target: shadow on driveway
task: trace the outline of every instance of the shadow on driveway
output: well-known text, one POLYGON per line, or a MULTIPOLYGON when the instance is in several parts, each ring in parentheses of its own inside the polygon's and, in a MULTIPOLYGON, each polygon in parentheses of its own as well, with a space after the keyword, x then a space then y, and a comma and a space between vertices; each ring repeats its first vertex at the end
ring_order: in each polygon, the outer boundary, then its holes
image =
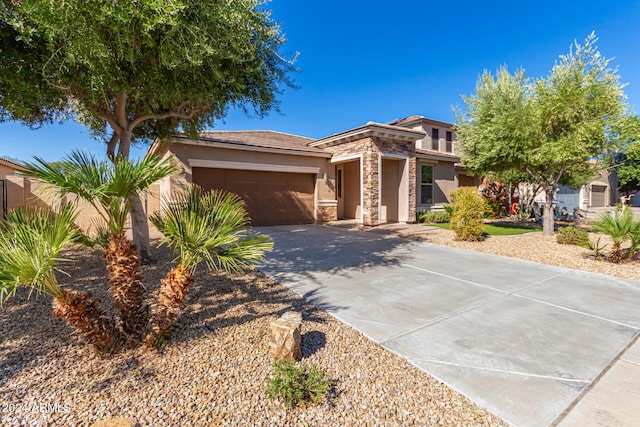
POLYGON ((272 236, 276 244, 273 251, 269 255, 261 270, 277 272, 276 277, 291 274, 308 278, 312 278, 312 273, 319 272, 341 275, 354 271, 361 271, 377 266, 390 266, 399 265, 406 260, 405 251, 397 251, 403 247, 413 245, 404 239, 361 233, 356 233, 346 230, 327 226, 307 225, 298 226, 276 226, 256 229, 261 232, 272 236), (305 238, 301 239, 299 233, 303 233, 305 238))

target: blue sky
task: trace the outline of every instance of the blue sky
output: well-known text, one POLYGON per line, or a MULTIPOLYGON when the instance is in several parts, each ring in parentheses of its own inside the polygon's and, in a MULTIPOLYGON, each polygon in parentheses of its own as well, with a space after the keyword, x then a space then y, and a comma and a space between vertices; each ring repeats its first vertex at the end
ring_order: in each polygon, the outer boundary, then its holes
MULTIPOLYGON (((507 64, 512 71, 522 66, 532 78, 546 75, 560 54, 566 54, 574 40, 581 42, 594 30, 599 38, 598 46, 605 57, 613 58, 623 82, 628 83, 626 90, 629 104, 640 113, 640 2, 626 0, 606 1, 550 1, 524 2, 502 1, 490 2, 468 1, 371 1, 326 0, 322 2, 275 0, 270 5, 275 20, 280 22, 288 40, 287 49, 292 56, 298 50, 297 66, 302 70, 293 76, 300 89, 286 89, 280 97, 281 114, 274 112, 263 119, 249 117, 238 111, 230 111, 226 119, 216 125, 215 129, 267 129, 319 138, 373 121, 382 122, 417 114, 444 121, 454 121, 452 105, 462 105, 461 95, 473 93, 479 73, 507 64)), ((34 154, 53 161, 75 148, 86 149, 98 155, 104 155, 104 143, 92 140, 80 125, 70 122, 33 130, 16 123, 0 123, 0 155, 28 161, 34 154)), ((144 154, 146 147, 132 150, 134 157, 144 154)))

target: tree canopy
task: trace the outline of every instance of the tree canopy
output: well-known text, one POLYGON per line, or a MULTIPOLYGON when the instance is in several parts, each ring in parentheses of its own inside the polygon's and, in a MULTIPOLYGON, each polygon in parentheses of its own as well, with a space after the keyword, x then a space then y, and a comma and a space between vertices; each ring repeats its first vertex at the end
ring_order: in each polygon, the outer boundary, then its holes
POLYGON ((193 131, 212 124, 213 119, 222 117, 228 107, 252 105, 257 114, 263 114, 277 106, 276 96, 282 83, 289 84, 287 73, 293 69, 292 63, 284 58, 280 52, 284 39, 279 26, 271 20, 269 12, 255 0, 216 1, 212 0, 144 0, 130 1, 60 0, 46 1, 15 0, 0 2, 0 119, 15 119, 31 126, 66 117, 74 117, 89 127, 96 135, 120 138, 119 154, 126 157, 131 131, 137 130, 137 136, 148 138, 179 129, 193 131))
POLYGON ((590 34, 583 44, 574 43, 568 55, 561 55, 548 76, 531 80, 522 69, 511 74, 506 67, 499 68, 495 76, 486 70, 478 80, 475 94, 462 97, 467 109, 457 111, 458 139, 464 165, 474 174, 507 174, 520 170, 529 182, 541 186, 546 195, 544 233, 553 234, 553 213, 552 202, 558 183, 577 185, 585 183, 593 174, 593 166, 588 161, 602 155, 615 140, 615 132, 610 131, 627 115, 626 99, 617 69, 609 67, 611 60, 603 57, 597 49, 595 34, 590 34))
MULTIPOLYGON (((0 5, 0 120, 16 120, 31 126, 72 117, 89 128, 95 137, 107 141, 107 154, 113 160, 128 157, 132 140, 148 141, 154 137, 166 137, 180 130, 191 134, 210 126, 232 106, 254 111, 259 116, 278 107, 277 96, 284 86, 294 86, 288 76, 296 67, 281 53, 285 40, 279 25, 273 22, 263 0, 115 0, 106 2, 95 0, 1 0, 0 5)), ((148 242, 147 223, 139 200, 132 208, 134 240, 144 258, 148 242)))
POLYGON ((621 146, 613 157, 613 167, 617 168, 619 183, 618 188, 628 194, 632 191, 640 189, 640 117, 631 115, 621 131, 621 146))

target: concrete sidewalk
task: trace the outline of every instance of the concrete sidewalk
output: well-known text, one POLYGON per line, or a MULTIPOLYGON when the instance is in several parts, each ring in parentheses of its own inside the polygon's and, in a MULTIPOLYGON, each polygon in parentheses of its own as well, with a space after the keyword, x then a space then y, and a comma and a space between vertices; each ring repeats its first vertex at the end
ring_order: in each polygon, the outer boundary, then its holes
POLYGON ((315 225, 266 227, 260 230, 274 238, 275 249, 260 269, 363 333, 513 424, 518 426, 573 425, 631 425, 640 419, 640 405, 636 404, 640 389, 640 344, 634 343, 640 330, 640 283, 622 279, 401 239, 394 236, 315 225))

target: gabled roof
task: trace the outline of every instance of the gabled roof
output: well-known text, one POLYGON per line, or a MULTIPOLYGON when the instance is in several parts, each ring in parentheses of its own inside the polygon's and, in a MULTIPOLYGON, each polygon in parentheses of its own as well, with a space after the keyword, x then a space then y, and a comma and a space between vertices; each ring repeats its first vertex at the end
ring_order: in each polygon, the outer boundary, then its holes
POLYGON ((393 120, 388 124, 398 126, 411 126, 417 124, 427 124, 441 127, 450 128, 454 127, 454 124, 438 120, 427 118, 423 116, 418 115, 414 115, 405 118, 393 120))
POLYGON ((13 168, 20 170, 24 170, 24 166, 18 163, 0 156, 0 164, 8 167, 13 168))
POLYGON ((368 122, 367 124, 332 135, 314 141, 311 145, 313 147, 322 147, 324 148, 369 136, 381 136, 414 143, 413 142, 425 136, 424 132, 391 125, 372 122, 368 122))
MULTIPOLYGON (((258 147, 311 152, 319 152, 324 153, 323 150, 308 146, 314 140, 310 138, 268 130, 244 130, 240 131, 204 131, 199 133, 199 141, 204 142, 232 144, 251 147, 258 147)), ((188 138, 184 136, 178 139, 188 138)))

